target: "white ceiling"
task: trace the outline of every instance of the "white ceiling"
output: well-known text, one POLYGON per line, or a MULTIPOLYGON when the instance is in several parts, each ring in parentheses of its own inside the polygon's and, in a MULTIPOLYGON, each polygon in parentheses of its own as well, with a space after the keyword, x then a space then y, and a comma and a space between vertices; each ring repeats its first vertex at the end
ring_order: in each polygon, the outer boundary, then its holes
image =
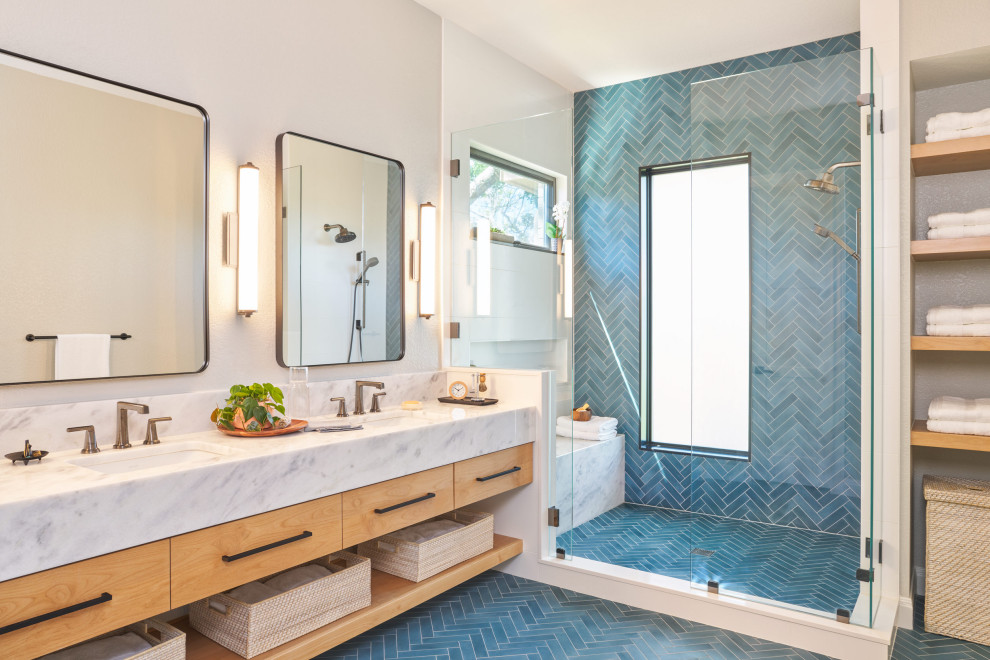
POLYGON ((453 22, 573 92, 623 82, 850 33, 859 30, 859 0, 415 0, 437 14, 453 22))

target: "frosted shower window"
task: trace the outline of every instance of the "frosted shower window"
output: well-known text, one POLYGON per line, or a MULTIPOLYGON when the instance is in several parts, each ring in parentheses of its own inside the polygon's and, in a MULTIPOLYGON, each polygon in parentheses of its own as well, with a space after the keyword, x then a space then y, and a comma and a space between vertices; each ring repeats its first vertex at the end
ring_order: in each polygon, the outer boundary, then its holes
POLYGON ((648 278, 649 298, 647 325, 649 342, 644 397, 646 407, 643 449, 748 459, 750 450, 750 157, 736 156, 707 161, 643 169, 645 246, 644 273, 648 278))
POLYGON ((515 241, 541 247, 549 247, 549 239, 546 234, 546 223, 551 220, 551 210, 554 203, 555 183, 554 178, 524 166, 476 149, 471 149, 470 172, 470 211, 472 227, 486 227, 513 237, 515 241))

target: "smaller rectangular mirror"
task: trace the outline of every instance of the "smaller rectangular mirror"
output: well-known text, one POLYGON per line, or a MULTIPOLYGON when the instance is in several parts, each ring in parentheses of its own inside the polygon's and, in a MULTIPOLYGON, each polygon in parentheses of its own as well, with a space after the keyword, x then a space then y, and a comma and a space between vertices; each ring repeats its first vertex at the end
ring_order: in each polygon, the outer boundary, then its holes
POLYGON ((403 247, 404 168, 398 161, 290 132, 276 138, 276 168, 278 211, 277 362, 282 366, 313 366, 399 360, 404 355, 403 276, 403 247))

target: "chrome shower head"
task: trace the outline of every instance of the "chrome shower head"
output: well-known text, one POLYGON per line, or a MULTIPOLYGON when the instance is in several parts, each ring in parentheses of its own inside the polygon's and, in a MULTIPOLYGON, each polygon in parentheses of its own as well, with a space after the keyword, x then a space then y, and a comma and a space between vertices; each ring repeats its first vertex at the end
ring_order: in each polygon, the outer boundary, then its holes
POLYGON ((336 228, 338 229, 338 235, 333 238, 338 243, 346 243, 355 239, 357 234, 347 229, 343 225, 337 224, 331 225, 326 223, 323 228, 326 233, 336 228))
POLYGON ((820 179, 810 179, 803 184, 805 188, 828 194, 838 194, 840 187, 834 183, 833 172, 840 168, 861 166, 859 161, 852 161, 848 162, 842 162, 831 165, 823 174, 820 179))

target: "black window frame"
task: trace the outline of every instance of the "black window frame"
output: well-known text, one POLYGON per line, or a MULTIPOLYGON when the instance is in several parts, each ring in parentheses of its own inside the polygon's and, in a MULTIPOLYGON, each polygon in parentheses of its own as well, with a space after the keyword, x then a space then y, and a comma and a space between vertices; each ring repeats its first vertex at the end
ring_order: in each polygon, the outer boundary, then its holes
MULTIPOLYGON (((548 185, 549 189, 544 223, 553 221, 553 207, 556 202, 556 178, 552 176, 527 167, 517 162, 500 157, 475 147, 470 147, 470 161, 476 160, 486 164, 527 177, 548 185)), ((516 246, 550 249, 550 239, 544 229, 543 236, 544 242, 542 246, 524 241, 516 241, 516 246)))

